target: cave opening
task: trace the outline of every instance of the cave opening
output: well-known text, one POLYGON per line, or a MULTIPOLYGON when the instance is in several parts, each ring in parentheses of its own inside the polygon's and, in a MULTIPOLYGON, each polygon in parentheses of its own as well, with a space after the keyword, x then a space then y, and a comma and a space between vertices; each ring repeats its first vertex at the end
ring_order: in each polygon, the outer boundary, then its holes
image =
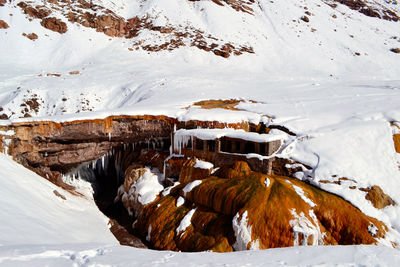
POLYGON ((140 233, 136 232, 132 225, 136 219, 135 214, 129 211, 120 200, 116 201, 119 188, 124 185, 126 171, 131 167, 149 167, 156 170, 161 174, 163 171, 164 158, 168 157, 171 143, 170 138, 158 138, 129 144, 122 143, 115 146, 102 157, 90 162, 84 163, 63 175, 63 179, 65 183, 73 186, 85 192, 91 192, 94 200, 100 211, 110 219, 110 229, 121 245, 126 245, 135 247, 146 248, 150 245, 140 233))

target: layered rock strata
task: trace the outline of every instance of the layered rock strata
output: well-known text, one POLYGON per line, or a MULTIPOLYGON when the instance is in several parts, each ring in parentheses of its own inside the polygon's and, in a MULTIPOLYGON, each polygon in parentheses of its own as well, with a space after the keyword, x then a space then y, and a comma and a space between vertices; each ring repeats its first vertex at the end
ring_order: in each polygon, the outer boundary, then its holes
POLYGON ((383 223, 366 215, 339 197, 316 188, 298 180, 285 177, 267 175, 251 171, 246 162, 238 162, 231 168, 221 168, 213 176, 204 175, 204 177, 192 176, 198 180, 191 179, 187 176, 193 171, 193 165, 190 160, 183 164, 180 181, 191 181, 182 183, 177 183, 160 194, 155 201, 142 207, 137 211, 138 217, 134 225, 138 232, 156 249, 191 251, 213 250, 219 252, 248 249, 260 249, 298 245, 349 244, 375 244, 379 238, 384 238, 387 228, 383 223))

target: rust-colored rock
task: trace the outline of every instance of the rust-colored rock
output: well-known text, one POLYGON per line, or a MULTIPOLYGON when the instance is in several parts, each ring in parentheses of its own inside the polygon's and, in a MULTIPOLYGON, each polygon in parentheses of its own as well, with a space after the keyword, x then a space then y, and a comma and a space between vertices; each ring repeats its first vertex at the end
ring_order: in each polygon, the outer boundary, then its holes
POLYGON ((124 187, 124 191, 128 193, 131 187, 146 171, 146 169, 141 168, 139 165, 135 164, 130 166, 129 166, 125 172, 125 176, 124 174, 125 180, 123 185, 124 187))
POLYGON ((6 4, 6 0, 0 0, 0 6, 4 6, 6 4))
POLYGON ((34 33, 30 33, 30 34, 23 33, 22 35, 26 37, 31 40, 35 40, 38 39, 38 35, 34 33))
POLYGON ((20 2, 16 5, 18 6, 23 10, 25 14, 33 18, 43 19, 44 18, 50 15, 52 12, 51 10, 43 6, 39 7, 41 6, 34 7, 30 5, 25 2, 20 2))
POLYGON ((308 17, 307 16, 303 16, 302 15, 301 20, 307 23, 310 21, 308 17))
POLYGON ((400 134, 395 134, 393 137, 395 149, 397 153, 400 153, 400 134))
POLYGON ((390 205, 396 205, 396 203, 386 194, 384 192, 379 186, 376 185, 368 188, 360 188, 361 191, 367 192, 365 198, 371 202, 375 208, 380 209, 382 209, 390 205))
POLYGON ((337 196, 320 190, 295 179, 285 177, 271 176, 251 171, 248 165, 243 162, 238 162, 231 168, 224 168, 217 172, 218 176, 214 176, 206 178, 189 192, 183 192, 184 184, 178 185, 171 190, 170 194, 160 198, 144 207, 139 213, 136 228, 146 236, 154 248, 159 249, 190 251, 210 250, 217 251, 230 251, 234 249, 267 248, 291 246, 298 244, 374 244, 378 238, 382 238, 387 230, 386 226, 379 221, 365 215, 349 203, 337 196), (235 229, 238 225, 243 225, 246 229, 250 229, 251 240, 236 240, 235 229), (193 212, 190 225, 183 231, 176 232, 183 218, 193 212), (184 205, 176 206, 177 198, 185 198, 184 205), (302 229, 301 220, 309 225, 309 229, 302 229))
POLYGON ((116 220, 110 219, 109 223, 110 227, 110 230, 119 242, 122 245, 135 247, 140 248, 147 248, 139 238, 129 233, 124 227, 119 224, 116 220))
POLYGON ((41 25, 45 28, 49 29, 49 30, 57 32, 61 34, 65 33, 68 29, 66 23, 57 18, 53 17, 49 17, 51 18, 43 18, 41 22, 41 25))
MULTIPOLYGON (((142 164, 146 166, 155 167, 161 172, 163 172, 164 168, 164 163, 165 159, 169 156, 169 152, 163 151, 154 150, 150 149, 142 149, 138 159, 142 164)), ((163 145, 161 143, 160 147, 163 145)))
POLYGON ((0 29, 5 29, 9 28, 9 25, 4 21, 0 19, 0 29))
POLYGON ((211 175, 211 169, 204 169, 195 167, 197 159, 196 158, 192 158, 184 162, 179 175, 179 182, 182 183, 187 183, 196 180, 200 180, 205 178, 211 175))
POLYGON ((179 178, 181 170, 183 165, 186 161, 187 159, 184 157, 174 156, 165 161, 165 177, 168 178, 179 178))
MULTIPOLYGON (((114 116, 103 119, 75 121, 62 123, 46 122, 29 122, 17 123, 7 126, 7 130, 12 130, 16 133, 11 138, 8 151, 14 160, 29 168, 58 185, 64 186, 61 180, 61 173, 65 173, 83 163, 96 160, 110 151, 115 147, 120 147, 124 144, 132 144, 136 142, 146 142, 143 146, 147 147, 147 143, 161 144, 163 140, 168 140, 175 120, 162 116, 114 116)), ((162 173, 163 161, 166 156, 165 152, 155 152, 141 158, 145 164, 159 168, 162 173)), ((133 145, 125 147, 124 154, 118 155, 123 172, 131 164, 133 157, 139 158, 138 152, 132 152, 133 145)), ((34 101, 26 103, 34 108, 34 101)))

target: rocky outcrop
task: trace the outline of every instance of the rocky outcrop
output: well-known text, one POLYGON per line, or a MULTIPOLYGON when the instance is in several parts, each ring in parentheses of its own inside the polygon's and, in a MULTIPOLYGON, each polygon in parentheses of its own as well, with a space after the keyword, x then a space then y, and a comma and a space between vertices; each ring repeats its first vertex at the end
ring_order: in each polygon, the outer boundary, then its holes
MULTIPOLYGON (((162 26, 154 25, 153 20, 148 13, 140 17, 136 16, 126 19, 107 8, 89 1, 82 0, 78 1, 54 0, 50 5, 34 6, 29 2, 21 2, 17 4, 23 11, 28 16, 32 19, 41 19, 41 25, 47 29, 61 33, 67 32, 67 25, 60 18, 48 17, 53 11, 60 12, 70 23, 78 23, 82 26, 92 28, 111 37, 124 37, 128 39, 136 38, 129 50, 140 49, 152 52, 156 52, 164 50, 172 51, 180 47, 189 45, 225 58, 235 55, 237 56, 246 53, 255 53, 251 46, 243 44, 242 45, 224 41, 193 27, 171 26, 162 26), (160 36, 157 38, 166 41, 155 44, 147 43, 148 33, 145 38, 140 38, 140 32, 145 32, 160 36)), ((249 13, 253 11, 250 7, 252 1, 230 0, 222 0, 227 4, 236 10, 249 13)), ((223 4, 219 1, 214 1, 221 5, 223 4)))
POLYGON ((380 209, 382 209, 388 206, 392 205, 396 205, 396 203, 386 194, 384 192, 379 186, 375 185, 374 186, 366 188, 360 188, 361 191, 367 192, 365 198, 371 202, 375 208, 380 209))
POLYGON ((24 2, 20 2, 16 5, 18 6, 22 9, 25 14, 32 18, 42 19, 50 15, 52 12, 51 10, 44 6, 35 6, 37 7, 32 6, 28 3, 24 2))
MULTIPOLYGON (((164 138, 166 141, 165 146, 169 146, 170 133, 172 129, 174 120, 163 116, 115 116, 102 119, 77 121, 60 123, 50 122, 35 122, 17 123, 7 127, 4 129, 14 131, 14 135, 9 137, 8 152, 16 161, 33 170, 39 174, 60 185, 60 176, 83 163, 96 160, 104 155, 115 147, 120 147, 126 144, 153 142, 161 145, 164 138)), ((158 165, 161 169, 160 161, 153 158, 147 163, 158 165)))
POLYGON ((199 180, 205 177, 207 177, 211 175, 212 169, 203 168, 197 167, 196 166, 197 159, 196 158, 192 158, 184 162, 181 168, 179 176, 179 182, 182 183, 187 183, 191 182, 195 180, 199 180))
POLYGON ((342 4, 365 15, 370 17, 374 17, 386 20, 393 21, 398 21, 400 20, 400 16, 394 11, 381 5, 376 4, 372 2, 361 0, 325 0, 323 1, 335 8, 337 5, 336 3, 342 4))
POLYGON ((57 32, 61 34, 67 32, 67 27, 66 23, 57 18, 53 17, 49 17, 51 18, 46 18, 42 19, 41 24, 44 28, 57 32))
POLYGON ((111 219, 109 222, 110 228, 110 230, 117 239, 121 245, 134 247, 141 248, 147 248, 147 246, 137 237, 131 234, 122 226, 115 220, 111 219))
POLYGON ((5 29, 9 28, 9 25, 4 21, 0 19, 0 29, 5 29))
POLYGON ((397 153, 400 153, 400 134, 394 134, 393 137, 395 149, 397 153))
POLYGON ((26 37, 31 40, 35 40, 38 39, 38 35, 34 33, 30 33, 28 34, 25 33, 21 34, 25 37, 26 37))
MULTIPOLYGON (((251 14, 253 14, 253 10, 250 6, 255 3, 253 2, 255 1, 238 0, 211 0, 218 5, 223 6, 224 4, 224 3, 230 6, 235 10, 237 11, 244 12, 251 14)), ((190 1, 194 2, 197 1, 203 1, 201 0, 187 0, 190 1)))
POLYGON ((218 252, 246 249, 260 249, 298 245, 335 244, 375 244, 379 238, 383 238, 387 230, 385 225, 379 221, 363 214, 349 203, 337 196, 320 190, 295 179, 285 177, 271 176, 251 171, 247 163, 238 162, 231 168, 222 168, 212 176, 179 185, 169 189, 169 194, 162 194, 153 202, 143 207, 140 211, 135 227, 151 244, 156 249, 191 251, 213 250, 218 252))

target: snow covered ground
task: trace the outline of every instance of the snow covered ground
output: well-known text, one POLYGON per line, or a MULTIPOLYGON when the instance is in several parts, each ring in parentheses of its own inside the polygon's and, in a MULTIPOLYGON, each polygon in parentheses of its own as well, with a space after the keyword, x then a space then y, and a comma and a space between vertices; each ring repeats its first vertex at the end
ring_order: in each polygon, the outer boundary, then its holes
POLYGON ((0 153, 0 246, 27 245, 42 245, 70 243, 88 243, 92 242, 106 244, 118 244, 118 242, 111 233, 108 228, 108 218, 101 213, 92 199, 82 197, 73 195, 67 192, 18 164, 8 157, 0 153))
POLYGON ((227 253, 211 253, 207 252, 197 253, 184 253, 164 251, 155 251, 119 246, 109 246, 89 244, 68 245, 24 246, 0 247, 0 266, 27 266, 31 267, 42 266, 165 266, 222 266, 226 267, 241 266, 364 266, 400 266, 400 254, 397 250, 386 247, 364 246, 327 246, 282 248, 258 251, 247 251, 227 253))

